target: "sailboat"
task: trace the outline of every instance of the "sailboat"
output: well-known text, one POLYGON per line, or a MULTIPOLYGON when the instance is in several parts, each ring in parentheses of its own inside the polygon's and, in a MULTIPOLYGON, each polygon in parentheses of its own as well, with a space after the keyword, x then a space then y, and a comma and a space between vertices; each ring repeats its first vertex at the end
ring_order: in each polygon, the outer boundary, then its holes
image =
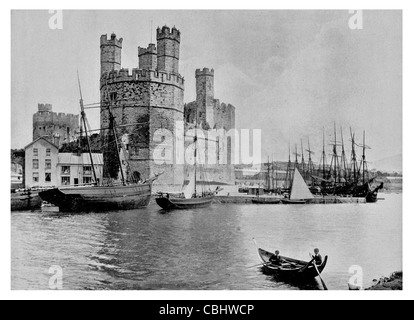
POLYGON ((295 166, 295 168, 292 185, 290 195, 290 196, 291 197, 280 200, 285 204, 304 204, 308 202, 312 199, 314 198, 298 169, 295 166))
MULTIPOLYGON (((190 175, 190 182, 186 185, 183 184, 183 192, 178 196, 171 195, 169 194, 159 193, 156 199, 156 203, 164 210, 184 209, 189 209, 202 208, 210 206, 214 199, 217 192, 221 191, 218 187, 215 192, 209 191, 202 191, 200 194, 197 190, 197 177, 198 173, 197 166, 197 127, 198 119, 196 116, 196 120, 194 128, 194 159, 193 174, 190 175)), ((198 113, 196 110, 196 114, 198 113)))
POLYGON ((107 109, 109 113, 110 123, 108 130, 111 130, 115 141, 117 160, 119 165, 122 178, 121 183, 113 183, 110 185, 98 185, 93 156, 91 150, 86 117, 79 77, 78 81, 80 93, 81 120, 84 127, 89 155, 94 179, 92 184, 77 186, 67 186, 50 189, 39 193, 41 199, 58 207, 61 212, 98 212, 137 209, 147 207, 150 202, 152 194, 152 185, 159 175, 146 181, 137 181, 133 176, 129 181, 124 175, 117 137, 115 118, 112 112, 110 103, 108 104, 107 109))

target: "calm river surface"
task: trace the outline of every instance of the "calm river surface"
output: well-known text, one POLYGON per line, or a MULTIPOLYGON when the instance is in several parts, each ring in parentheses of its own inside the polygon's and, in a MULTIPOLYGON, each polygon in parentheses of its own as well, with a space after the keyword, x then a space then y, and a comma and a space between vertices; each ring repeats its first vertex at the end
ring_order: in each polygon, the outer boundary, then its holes
MULTIPOLYGON (((49 289, 49 267, 57 265, 63 269, 63 289, 71 290, 92 289, 127 290, 176 289, 214 290, 231 289, 271 290, 278 289, 284 290, 299 289, 293 285, 280 282, 262 272, 260 268, 247 268, 260 262, 252 239, 254 236, 260 246, 270 251, 279 249, 283 255, 309 261, 309 253, 316 247, 320 248, 322 255, 329 255, 329 260, 322 277, 330 290, 348 290, 347 283, 350 277, 349 268, 354 264, 362 267, 365 287, 369 286, 374 279, 402 269, 402 194, 379 194, 386 199, 374 204, 295 205, 214 205, 210 208, 191 211, 162 212, 155 204, 144 210, 95 214, 57 216, 38 212, 12 212, 11 217, 12 289, 49 289)), ((319 289, 320 285, 316 281, 308 286, 312 289, 319 289)))

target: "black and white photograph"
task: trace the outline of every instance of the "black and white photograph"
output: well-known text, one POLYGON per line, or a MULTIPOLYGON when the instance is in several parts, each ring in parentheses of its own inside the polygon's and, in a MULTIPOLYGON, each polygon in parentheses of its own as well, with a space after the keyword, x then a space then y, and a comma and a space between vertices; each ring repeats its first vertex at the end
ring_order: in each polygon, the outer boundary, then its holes
MULTIPOLYGON (((268 10, 180 10, 103 10, 10 9, 11 28, 11 106, 10 110, 11 158, 10 206, 3 210, 10 218, 10 291, 179 291, 273 292, 290 291, 403 291, 403 27, 403 10, 344 9, 338 10, 268 10)), ((254 307, 246 306, 235 311, 248 315, 254 307)), ((159 314, 173 314, 178 310, 166 307, 159 314)), ((204 314, 217 314, 214 308, 203 308, 204 314)))

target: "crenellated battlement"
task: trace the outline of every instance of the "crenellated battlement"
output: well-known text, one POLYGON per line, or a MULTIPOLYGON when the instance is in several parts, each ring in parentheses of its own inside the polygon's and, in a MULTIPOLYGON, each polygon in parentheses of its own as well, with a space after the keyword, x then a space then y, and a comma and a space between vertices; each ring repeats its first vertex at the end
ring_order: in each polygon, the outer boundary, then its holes
POLYGON ((224 103, 219 103, 221 102, 217 99, 215 99, 215 109, 219 112, 226 114, 230 114, 235 112, 235 108, 233 105, 224 103))
POLYGON ((165 72, 153 70, 145 70, 134 68, 131 70, 127 68, 124 68, 118 71, 113 71, 106 73, 101 76, 101 89, 106 83, 110 84, 118 82, 123 82, 136 81, 143 82, 147 81, 154 82, 158 82, 168 84, 172 84, 179 87, 183 89, 184 83, 184 78, 179 75, 165 72))
POLYGON ((157 54, 157 49, 155 44, 149 44, 147 48, 139 47, 138 48, 138 55, 139 57, 146 54, 157 54))
POLYGON ((196 69, 195 75, 196 77, 201 76, 213 76, 214 78, 214 69, 211 69, 211 70, 208 68, 203 68, 202 70, 200 69, 196 69))
POLYGON ((108 38, 107 34, 105 34, 101 35, 100 42, 101 47, 104 46, 118 46, 116 47, 122 48, 122 46, 123 38, 117 39, 115 33, 112 33, 110 38, 108 40, 108 38))
POLYGON ((47 113, 38 112, 33 115, 33 122, 35 126, 39 126, 44 125, 51 123, 52 123, 59 126, 69 126, 67 127, 76 126, 79 122, 79 115, 70 114, 62 113, 49 112, 47 113))
POLYGON ((180 42, 180 31, 174 27, 170 30, 171 29, 167 26, 165 26, 161 28, 159 26, 157 29, 157 40, 167 39, 174 40, 180 42))
POLYGON ((38 111, 41 112, 51 112, 52 110, 52 104, 44 104, 38 103, 38 111))

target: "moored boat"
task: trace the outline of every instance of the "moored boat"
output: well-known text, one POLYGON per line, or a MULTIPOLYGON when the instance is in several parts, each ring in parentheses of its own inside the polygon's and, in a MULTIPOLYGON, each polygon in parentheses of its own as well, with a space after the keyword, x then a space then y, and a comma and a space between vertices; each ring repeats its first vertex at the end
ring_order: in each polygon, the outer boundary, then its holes
MULTIPOLYGON (((216 195, 222 189, 218 188, 214 191, 208 190, 204 190, 204 183, 202 192, 197 192, 197 179, 198 173, 197 158, 198 160, 197 144, 198 136, 197 138, 198 112, 196 109, 196 117, 194 127, 194 172, 190 176, 189 182, 187 185, 183 182, 183 192, 177 196, 172 196, 167 193, 158 193, 156 200, 156 202, 163 210, 188 209, 194 209, 207 207, 211 205, 216 195)), ((203 176, 205 176, 205 172, 201 172, 203 176)))
POLYGON ((152 185, 159 175, 145 181, 141 181, 135 175, 124 172, 123 161, 130 167, 128 153, 118 140, 117 128, 115 118, 112 112, 111 101, 106 105, 109 115, 109 127, 99 129, 102 130, 109 130, 114 140, 109 143, 115 149, 104 158, 104 166, 110 167, 105 178, 108 180, 105 184, 99 184, 96 173, 88 134, 89 130, 87 123, 79 77, 78 79, 80 96, 81 119, 87 143, 93 175, 93 180, 91 184, 86 185, 62 187, 55 188, 44 191, 39 194, 43 200, 58 207, 61 212, 95 212, 137 209, 149 206, 152 194, 152 185), (120 154, 121 147, 124 152, 124 159, 122 160, 120 154), (120 172, 121 177, 120 182, 118 176, 120 172))
POLYGON ((297 200, 291 199, 285 198, 287 199, 281 199, 281 202, 284 204, 305 204, 307 203, 306 200, 297 200))
POLYGON ((63 212, 95 212, 119 210, 126 210, 142 208, 148 206, 151 199, 152 181, 151 182, 142 184, 123 185, 113 186, 81 186, 56 188, 44 191, 39 194, 42 199, 58 207, 63 212))
POLYGON ((281 201, 281 199, 277 198, 269 198, 259 197, 255 199, 252 199, 252 203, 255 204, 279 204, 281 201))
POLYGON ((190 199, 176 197, 172 198, 167 196, 162 195, 156 198, 156 202, 159 206, 165 210, 183 209, 191 209, 202 208, 210 206, 214 199, 214 195, 210 195, 206 196, 190 198, 190 199))
POLYGON ((11 211, 26 210, 33 210, 38 209, 41 207, 41 203, 42 203, 41 199, 39 196, 39 192, 37 191, 25 190, 27 191, 17 192, 12 192, 11 195, 11 211))
POLYGON ((292 185, 290 193, 289 198, 285 198, 280 201, 285 204, 304 204, 308 202, 314 198, 302 176, 297 168, 295 168, 294 172, 292 185))

